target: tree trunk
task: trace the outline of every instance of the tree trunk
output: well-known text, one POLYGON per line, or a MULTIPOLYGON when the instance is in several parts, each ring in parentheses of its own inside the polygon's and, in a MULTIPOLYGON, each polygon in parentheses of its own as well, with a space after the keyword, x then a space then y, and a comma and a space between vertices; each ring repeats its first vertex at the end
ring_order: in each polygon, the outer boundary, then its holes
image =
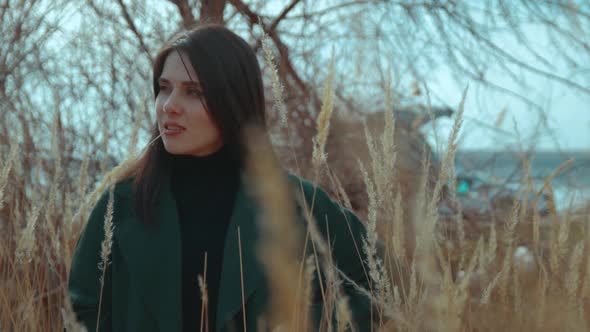
POLYGON ((224 24, 223 17, 224 10, 226 5, 226 0, 201 0, 200 17, 200 22, 211 22, 224 24))

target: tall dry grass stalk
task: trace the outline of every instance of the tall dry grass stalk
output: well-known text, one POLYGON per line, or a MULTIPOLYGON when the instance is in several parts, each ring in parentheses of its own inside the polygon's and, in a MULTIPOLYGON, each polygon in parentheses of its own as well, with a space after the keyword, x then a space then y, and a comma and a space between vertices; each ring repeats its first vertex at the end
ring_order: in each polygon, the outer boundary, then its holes
MULTIPOLYGON (((295 222, 295 208, 290 187, 284 174, 272 157, 272 148, 265 139, 265 134, 256 128, 248 128, 245 133, 250 151, 247 163, 248 180, 262 209, 259 218, 259 223, 261 231, 261 239, 258 250, 258 254, 266 271, 270 293, 269 310, 267 320, 271 328, 280 327, 290 331, 309 331, 311 321, 301 319, 309 316, 311 299, 302 297, 301 290, 294 286, 303 283, 299 279, 299 267, 305 260, 305 256, 301 257, 303 246, 304 237, 299 225, 295 222)), ((304 287, 309 287, 310 280, 303 280, 304 287)), ((308 291, 303 293, 309 295, 308 291)))
POLYGON ((284 103, 284 99, 283 95, 284 91, 284 87, 280 80, 278 70, 274 62, 274 55, 271 48, 272 43, 269 37, 264 31, 262 41, 262 47, 266 64, 270 70, 271 74, 271 79, 273 98, 274 101, 273 110, 279 114, 280 122, 279 122, 282 127, 287 127, 287 110, 284 103))
POLYGON ((35 205, 29 213, 27 220, 26 226, 21 235, 17 243, 17 247, 15 253, 16 262, 20 263, 31 262, 36 251, 35 248, 37 241, 35 232, 37 223, 40 213, 42 206, 35 205))
POLYGON ((206 280, 207 274, 207 253, 205 253, 203 275, 198 275, 198 283, 199 289, 201 296, 202 303, 200 315, 200 332, 209 331, 209 323, 208 319, 209 315, 208 310, 209 312, 209 304, 208 289, 206 280))
POLYGON ((271 38, 264 31, 263 34, 262 45, 264 56, 264 62, 271 72, 271 84, 274 104, 273 105, 273 111, 277 112, 279 119, 279 130, 283 129, 283 135, 286 131, 286 140, 294 158, 297 172, 300 172, 299 162, 293 140, 291 129, 288 125, 288 111, 284 99, 284 86, 280 79, 277 65, 275 62, 275 57, 271 45, 271 38))
POLYGON ((332 51, 332 56, 330 61, 328 75, 324 88, 322 99, 322 104, 320 112, 317 119, 316 126, 317 133, 313 140, 314 144, 312 155, 312 164, 316 173, 316 180, 321 175, 320 171, 324 169, 327 159, 325 148, 330 128, 330 120, 332 116, 334 105, 334 93, 333 89, 334 71, 334 54, 332 51))
MULTIPOLYGON (((315 220, 312 213, 315 203, 316 187, 313 194, 311 202, 307 202, 301 191, 298 197, 299 203, 304 209, 304 214, 307 225, 318 272, 323 271, 325 284, 319 280, 324 306, 322 320, 319 324, 320 329, 324 328, 330 331, 334 330, 342 331, 353 327, 352 314, 348 305, 348 299, 342 291, 342 281, 339 275, 339 271, 333 260, 330 245, 330 239, 324 239, 320 234, 317 222, 324 223, 328 229, 328 220, 315 220), (337 325, 333 326, 333 317, 337 325)), ((329 172, 329 167, 327 163, 326 145, 330 130, 330 123, 334 109, 334 48, 332 54, 328 69, 328 75, 324 86, 321 104, 321 108, 316 121, 316 134, 313 138, 312 165, 314 177, 313 182, 317 183, 324 174, 328 174, 349 206, 350 202, 347 198, 338 179, 334 179, 333 175, 329 172)), ((359 244, 353 243, 357 247, 359 244)))
MULTIPOLYGON (((341 330, 351 325, 350 319, 351 315, 346 298, 341 295, 339 279, 331 257, 329 245, 321 236, 317 225, 311 213, 315 200, 315 192, 311 202, 306 202, 301 188, 300 192, 295 196, 300 207, 304 208, 304 214, 307 224, 307 231, 305 241, 304 257, 309 239, 313 252, 308 258, 304 266, 302 259, 299 268, 299 280, 297 288, 297 302, 308 308, 311 303, 311 281, 315 270, 317 272, 320 291, 325 304, 322 320, 319 324, 331 331, 332 327, 334 308, 336 316, 337 329, 341 330), (325 275, 325 283, 319 275, 320 266, 325 275)), ((316 123, 317 134, 313 139, 312 165, 314 169, 315 181, 323 174, 326 166, 326 157, 325 148, 328 136, 331 116, 333 111, 333 86, 334 72, 333 68, 334 58, 332 57, 329 68, 328 77, 324 87, 321 110, 316 123)), ((289 127, 286 124, 286 110, 282 96, 283 87, 278 77, 276 68, 270 47, 267 43, 265 53, 265 61, 275 75, 272 76, 273 94, 275 98, 275 110, 278 110, 281 117, 281 126, 287 126, 287 139, 295 158, 295 162, 299 170, 299 165, 289 127)), ((293 312, 293 322, 299 321, 303 323, 296 323, 295 330, 304 330, 310 326, 311 322, 307 308, 302 314, 297 311, 293 312)), ((344 190, 340 187, 340 192, 344 194, 344 190)), ((270 204, 270 200, 264 204, 270 204)))
POLYGON ((10 145, 10 150, 7 158, 4 162, 0 176, 0 210, 2 210, 4 203, 4 194, 8 180, 9 175, 15 161, 19 153, 20 149, 17 142, 11 140, 10 145))
POLYGON ((101 311, 102 301, 104 290, 105 278, 107 271, 109 263, 109 259, 111 252, 113 241, 113 236, 114 226, 113 222, 114 202, 114 185, 109 190, 109 196, 107 204, 107 208, 105 213, 104 226, 104 232, 105 236, 101 244, 101 260, 99 268, 102 272, 100 279, 100 292, 98 308, 99 317, 97 318, 97 322, 96 331, 99 332, 100 322, 100 315, 101 311))
MULTIPOLYGON (((384 128, 377 141, 373 136, 365 122, 365 136, 371 160, 371 174, 367 171, 366 167, 359 158, 358 162, 360 171, 363 177, 368 197, 367 238, 362 245, 366 258, 372 283, 371 287, 377 296, 378 302, 382 308, 392 308, 395 302, 394 290, 397 285, 391 284, 390 274, 382 256, 378 252, 378 243, 384 240, 387 253, 397 258, 398 263, 405 253, 404 244, 404 237, 405 227, 402 220, 403 212, 401 208, 401 191, 395 189, 395 170, 397 154, 395 143, 395 119, 393 113, 394 104, 391 92, 390 79, 388 79, 384 88, 386 111, 383 116, 384 128), (380 234, 380 230, 385 230, 385 234, 380 234), (385 222, 385 227, 379 226, 385 222), (385 238, 380 240, 380 235, 385 238), (382 223, 380 221, 388 220, 382 223)), ((384 318, 380 311, 380 320, 384 318)), ((391 309, 384 312, 393 312, 391 309)), ((390 314, 389 319, 393 318, 390 314)))
POLYGON ((359 161, 359 166, 363 175, 369 199, 369 211, 367 223, 367 237, 363 243, 363 250, 366 257, 372 284, 371 288, 376 292, 378 301, 381 307, 392 305, 394 299, 382 259, 378 256, 377 249, 378 236, 377 227, 377 218, 380 207, 375 187, 368 174, 362 162, 359 161))

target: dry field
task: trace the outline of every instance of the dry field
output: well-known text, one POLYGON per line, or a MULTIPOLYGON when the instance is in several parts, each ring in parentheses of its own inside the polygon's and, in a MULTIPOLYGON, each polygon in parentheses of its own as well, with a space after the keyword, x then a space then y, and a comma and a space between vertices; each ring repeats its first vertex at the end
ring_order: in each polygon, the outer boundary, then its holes
MULTIPOLYGON (((590 208, 540 217, 534 202, 514 202, 511 212, 504 220, 478 227, 464 224, 460 211, 455 218, 442 222, 437 209, 446 185, 454 181, 453 156, 457 148, 457 134, 461 126, 463 108, 460 104, 436 181, 428 181, 429 163, 426 159, 417 173, 418 180, 411 200, 405 200, 398 184, 403 180, 396 172, 396 147, 393 117, 385 116, 383 132, 365 133, 371 161, 359 165, 366 189, 367 204, 366 227, 369 234, 363 243, 357 243, 369 268, 370 289, 357 289, 373 299, 378 319, 374 331, 588 331, 590 324, 590 208)), ((106 173, 97 187, 86 190, 87 162, 82 165, 74 191, 64 193, 63 170, 59 167, 50 184, 37 191, 26 192, 18 183, 24 171, 18 145, 13 143, 9 155, 3 156, 0 180, 0 331, 44 331, 79 330, 66 296, 67 277, 73 249, 79 233, 99 196, 110 189, 141 153, 130 155, 128 159, 106 173)), ((264 243, 267 254, 261 255, 274 291, 271 300, 282 305, 270 312, 270 321, 282 325, 281 331, 305 330, 309 287, 301 287, 299 294, 292 286, 293 282, 308 284, 314 277, 314 265, 270 235, 287 234, 294 224, 280 216, 285 203, 279 195, 268 195, 269 189, 278 187, 281 181, 272 162, 261 155, 250 169, 255 174, 266 174, 266 180, 258 186, 267 209, 261 221, 269 236, 264 243), (296 266, 285 264, 294 258, 301 263, 296 266), (296 314, 301 320, 288 319, 296 314)), ((329 246, 314 234, 314 221, 309 219, 309 235, 319 248, 316 258, 326 273, 327 281, 324 302, 333 309, 335 327, 328 318, 323 325, 326 330, 346 330, 351 323, 346 300, 336 289, 346 281, 330 258, 329 246)), ((330 172, 325 151, 332 110, 332 76, 328 76, 317 126, 312 166, 313 182, 327 177, 342 206, 351 206, 339 180, 330 172)), ((551 178, 542 189, 526 185, 523 191, 551 193, 551 178)), ((108 261, 109 237, 104 242, 102 255, 108 261)), ((111 215, 107 212, 104 226, 110 231, 111 215)), ((281 101, 280 87, 273 98, 281 101)), ((60 163, 59 151, 54 151, 56 163, 60 163)), ((250 141, 256 142, 255 132, 250 141)), ((452 193, 447 199, 454 200, 452 193)))

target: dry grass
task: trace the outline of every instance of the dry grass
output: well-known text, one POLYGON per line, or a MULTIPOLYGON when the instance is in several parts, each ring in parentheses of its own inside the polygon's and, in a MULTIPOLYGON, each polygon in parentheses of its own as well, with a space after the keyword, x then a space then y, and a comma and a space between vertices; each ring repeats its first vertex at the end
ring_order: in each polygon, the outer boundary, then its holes
POLYGON ((309 330, 310 318, 309 312, 311 300, 308 291, 310 282, 309 273, 300 273, 305 264, 305 256, 301 257, 303 238, 303 229, 295 221, 295 207, 288 184, 275 160, 269 157, 272 147, 263 139, 264 135, 252 127, 247 134, 252 145, 250 156, 248 162, 248 179, 253 186, 257 200, 268 203, 263 205, 260 221, 261 236, 266 240, 260 243, 258 252, 268 277, 268 284, 270 291, 268 326, 273 328, 280 326, 289 330, 309 330))
MULTIPOLYGON (((370 271, 371 289, 361 290, 378 305, 380 320, 374 330, 397 331, 587 331, 590 325, 590 216, 588 208, 559 215, 554 211, 548 218, 527 214, 527 203, 515 202, 510 216, 499 223, 483 228, 467 228, 459 217, 453 224, 441 223, 437 208, 443 185, 454 179, 452 162, 461 121, 461 110, 457 115, 439 177, 433 190, 427 186, 428 159, 421 171, 422 178, 409 223, 412 231, 407 233, 408 218, 402 210, 402 194, 397 185, 400 180, 394 170, 396 155, 393 118, 385 117, 385 130, 381 133, 366 133, 371 159, 371 165, 360 165, 367 189, 369 208, 367 222, 368 237, 361 243, 370 271)), ((0 331, 38 331, 61 330, 64 325, 73 331, 82 329, 75 322, 66 294, 67 273, 74 243, 91 207, 102 192, 109 189, 137 158, 135 154, 107 173, 99 185, 87 195, 85 187, 86 169, 81 169, 78 190, 66 196, 66 213, 57 209, 56 193, 60 190, 60 173, 56 173, 48 193, 38 192, 34 201, 18 195, 15 178, 22 172, 17 145, 13 144, 0 174, 0 204, 11 205, 10 220, 1 220, 0 261, 0 331)), ((348 326, 351 315, 345 298, 338 288, 346 277, 339 274, 331 259, 329 243, 321 238, 309 210, 314 202, 301 202, 305 207, 308 231, 304 234, 288 216, 294 216, 293 202, 273 160, 264 157, 264 150, 253 151, 256 162, 249 165, 259 198, 265 202, 261 223, 264 240, 260 252, 269 280, 272 310, 267 318, 271 326, 280 326, 290 331, 308 331, 310 324, 310 284, 318 269, 324 271, 327 280, 322 286, 327 318, 321 326, 327 330, 343 330, 348 326), (314 253, 301 254, 304 241, 311 241, 314 253), (331 326, 333 311, 338 326, 331 326)), ((322 110, 319 116, 314 159, 315 174, 329 176, 344 205, 349 205, 339 180, 329 171, 324 150, 332 110, 331 89, 333 75, 329 75, 322 110)), ((111 238, 106 238, 103 247, 103 269, 107 269, 111 238)), ((524 188, 525 194, 551 190, 550 177, 543 189, 524 188)), ((104 221, 107 234, 111 233, 113 225, 108 211, 104 221)), ((206 299, 206 286, 203 282, 201 289, 206 299)), ((254 143, 258 134, 249 136, 254 143)))

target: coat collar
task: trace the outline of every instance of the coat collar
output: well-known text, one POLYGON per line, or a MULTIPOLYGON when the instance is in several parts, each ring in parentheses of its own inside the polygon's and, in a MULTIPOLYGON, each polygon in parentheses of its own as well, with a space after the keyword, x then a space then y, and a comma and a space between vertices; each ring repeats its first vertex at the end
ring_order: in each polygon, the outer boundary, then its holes
MULTIPOLYGON (((180 232, 176 203, 167 176, 156 209, 159 225, 155 228, 144 227, 137 219, 125 220, 116 226, 115 236, 119 238, 118 244, 129 268, 130 277, 138 282, 138 291, 142 296, 148 309, 156 319, 160 330, 173 331, 180 331, 182 319, 181 296, 181 255, 180 232)), ((263 270, 256 256, 256 243, 258 232, 256 220, 258 212, 255 199, 251 196, 246 184, 246 174, 242 173, 241 182, 234 205, 231 219, 225 240, 220 285, 218 296, 217 325, 218 331, 242 309, 242 295, 245 303, 249 297, 264 280, 263 270), (242 258, 240 263, 240 248, 242 258), (243 289, 241 277, 243 275, 243 289)))

